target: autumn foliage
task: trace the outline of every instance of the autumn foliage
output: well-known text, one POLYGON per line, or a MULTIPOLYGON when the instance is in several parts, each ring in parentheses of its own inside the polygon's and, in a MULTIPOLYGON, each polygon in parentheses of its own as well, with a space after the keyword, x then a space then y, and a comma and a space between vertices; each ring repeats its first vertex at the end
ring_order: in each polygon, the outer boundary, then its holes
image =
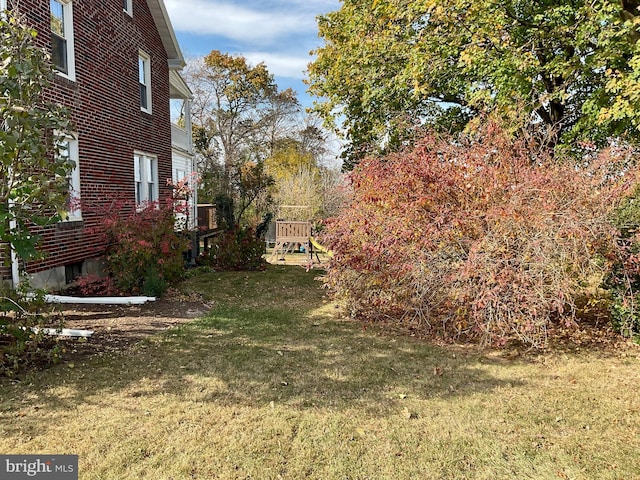
POLYGON ((492 124, 475 134, 455 137, 428 135, 410 152, 364 161, 352 174, 353 196, 350 206, 329 222, 324 241, 336 253, 327 275, 327 283, 344 300, 353 316, 370 321, 390 320, 408 324, 425 334, 456 338, 462 335, 497 344, 514 337, 535 346, 545 345, 550 325, 570 327, 580 321, 577 307, 602 293, 601 287, 620 259, 618 231, 610 219, 624 197, 630 192, 639 172, 627 151, 617 147, 585 155, 580 163, 553 159, 526 140, 513 140, 492 124))
POLYGON ((183 254, 188 248, 186 239, 175 232, 175 216, 172 203, 168 201, 167 205, 151 203, 141 208, 136 208, 127 215, 112 214, 104 217, 103 226, 108 246, 106 261, 107 270, 118 291, 131 294, 161 295, 169 285, 182 277, 184 264, 183 254))

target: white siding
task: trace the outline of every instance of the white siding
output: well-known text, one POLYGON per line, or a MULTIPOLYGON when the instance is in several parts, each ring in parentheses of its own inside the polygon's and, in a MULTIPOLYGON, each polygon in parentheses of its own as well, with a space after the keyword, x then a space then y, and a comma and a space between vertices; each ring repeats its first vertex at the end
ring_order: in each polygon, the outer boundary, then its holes
MULTIPOLYGON (((187 155, 174 150, 172 157, 172 163, 173 169, 172 180, 174 184, 186 178, 190 187, 195 188, 194 182, 195 178, 195 173, 193 170, 192 158, 187 155)), ((195 198, 195 193, 190 196, 188 203, 189 216, 188 223, 188 228, 191 229, 195 228, 197 217, 195 198)), ((179 225, 186 220, 184 215, 177 215, 179 225)))

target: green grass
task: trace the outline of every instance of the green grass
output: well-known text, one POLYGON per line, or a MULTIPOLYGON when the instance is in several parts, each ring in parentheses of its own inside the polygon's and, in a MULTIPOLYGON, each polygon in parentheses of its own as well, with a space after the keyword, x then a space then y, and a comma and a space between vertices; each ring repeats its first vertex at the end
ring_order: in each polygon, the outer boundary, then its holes
POLYGON ((343 319, 314 278, 318 271, 305 272, 301 267, 270 266, 266 272, 209 273, 191 279, 181 288, 202 293, 215 305, 207 317, 151 338, 128 353, 53 368, 30 376, 19 383, 3 382, 0 392, 0 453, 78 453, 81 479, 382 479, 638 479, 640 442, 639 351, 571 354, 555 353, 511 359, 498 353, 457 346, 438 347, 410 337, 384 335, 343 319))

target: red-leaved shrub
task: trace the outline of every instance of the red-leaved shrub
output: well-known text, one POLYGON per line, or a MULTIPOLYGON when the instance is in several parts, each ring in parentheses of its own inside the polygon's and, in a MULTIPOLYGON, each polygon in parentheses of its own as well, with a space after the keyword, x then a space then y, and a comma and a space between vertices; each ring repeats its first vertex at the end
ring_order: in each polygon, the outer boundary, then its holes
POLYGON ((84 296, 118 296, 123 294, 117 287, 114 278, 110 276, 102 276, 91 274, 78 277, 75 282, 78 292, 84 296))
POLYGON ((124 293, 160 296, 170 284, 182 278, 184 271, 184 261, 183 254, 188 247, 186 239, 175 232, 175 215, 171 204, 164 205, 156 203, 151 203, 142 208, 134 208, 129 214, 120 216, 116 214, 104 217, 103 227, 108 247, 106 258, 108 274, 114 279, 116 289, 124 293))
POLYGON ((608 273, 616 251, 617 230, 610 221, 611 214, 638 178, 638 171, 625 150, 612 148, 584 158, 580 163, 556 160, 525 140, 512 140, 492 123, 475 134, 455 137, 428 135, 410 152, 363 162, 351 176, 354 193, 350 206, 328 223, 324 241, 336 253, 327 273, 327 282, 346 302, 352 315, 371 321, 386 319, 412 323, 424 333, 452 338, 463 334, 499 343, 514 336, 537 347, 545 344, 550 321, 569 326, 576 322, 576 301, 594 294, 608 273))

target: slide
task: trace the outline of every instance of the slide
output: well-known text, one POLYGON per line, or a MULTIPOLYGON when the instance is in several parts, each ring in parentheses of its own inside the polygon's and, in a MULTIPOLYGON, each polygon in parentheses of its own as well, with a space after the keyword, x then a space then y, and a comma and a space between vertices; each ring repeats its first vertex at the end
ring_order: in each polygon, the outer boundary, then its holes
POLYGON ((311 236, 312 237, 309 237, 310 242, 314 250, 316 250, 322 253, 326 253, 329 257, 333 257, 333 252, 320 244, 315 238, 311 236))

